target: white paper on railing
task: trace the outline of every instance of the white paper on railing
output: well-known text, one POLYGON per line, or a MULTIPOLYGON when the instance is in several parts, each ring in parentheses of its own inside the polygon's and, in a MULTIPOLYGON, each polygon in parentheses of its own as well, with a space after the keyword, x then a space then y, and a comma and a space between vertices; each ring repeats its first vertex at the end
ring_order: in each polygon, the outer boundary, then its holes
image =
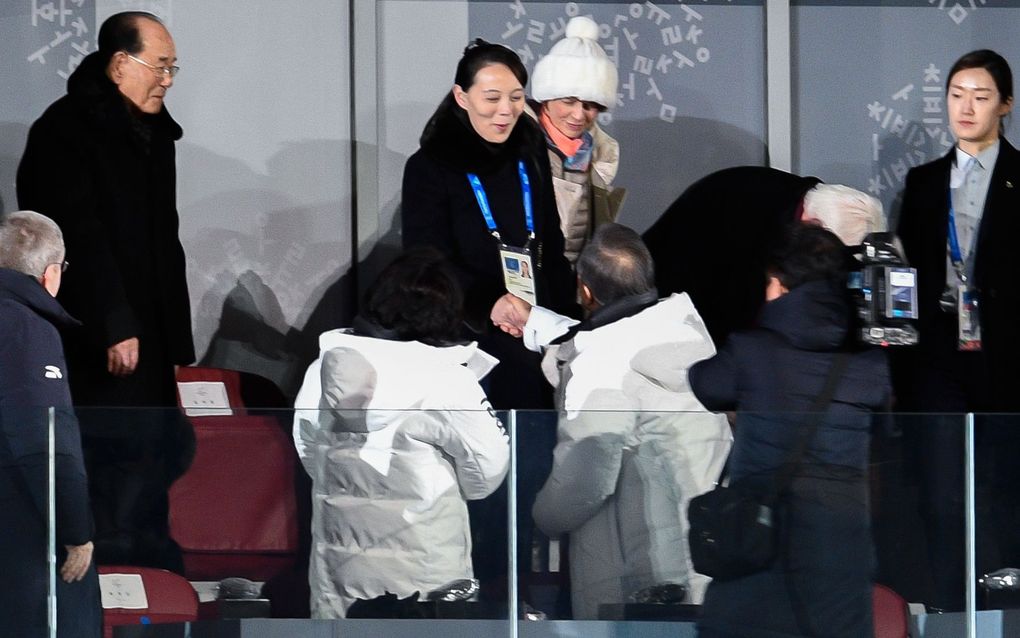
POLYGON ((190 417, 232 415, 224 382, 177 382, 182 406, 185 410, 185 414, 190 417))
POLYGON ((137 574, 126 574, 112 573, 99 575, 102 607, 106 609, 120 608, 125 609, 147 609, 148 605, 146 593, 141 575, 137 574))

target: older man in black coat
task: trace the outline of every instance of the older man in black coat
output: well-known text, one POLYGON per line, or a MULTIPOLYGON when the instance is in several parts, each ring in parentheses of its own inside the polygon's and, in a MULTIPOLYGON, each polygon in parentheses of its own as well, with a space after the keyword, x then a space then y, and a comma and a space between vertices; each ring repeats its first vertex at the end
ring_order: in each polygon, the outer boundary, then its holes
POLYGON ((816 177, 802 177, 768 167, 742 166, 727 169, 710 174, 689 187, 642 237, 655 259, 657 289, 665 295, 675 292, 687 292, 704 320, 715 342, 720 345, 731 331, 751 327, 762 306, 766 280, 764 273, 769 250, 776 245, 785 227, 801 217, 803 196, 821 181, 816 177))
POLYGON ((768 254, 776 247, 787 226, 800 220, 818 223, 834 232, 847 245, 859 244, 865 233, 886 230, 881 204, 878 200, 848 186, 823 184, 817 177, 803 177, 769 167, 739 166, 709 174, 685 190, 643 237, 655 261, 657 288, 663 296, 675 292, 688 292, 715 342, 721 345, 732 331, 752 327, 762 308, 766 279, 764 274, 768 254))
POLYGON ((183 134, 162 103, 177 71, 174 42, 165 27, 151 14, 131 12, 111 16, 99 29, 98 51, 86 57, 68 80, 68 93, 51 105, 32 127, 17 176, 19 205, 47 214, 59 224, 66 238, 68 260, 75 265, 61 290, 60 302, 84 323, 82 329, 64 331, 73 400, 77 406, 161 408, 165 410, 105 411, 91 409, 80 412, 98 531, 96 542, 99 562, 122 562, 180 568, 179 552, 168 538, 166 493, 169 483, 186 468, 194 436, 175 408, 174 369, 194 359, 184 255, 179 239, 176 199, 175 141, 183 134))
POLYGON ((42 637, 46 634, 49 575, 47 561, 47 529, 54 524, 60 570, 56 583, 58 638, 98 638, 102 630, 97 576, 92 560, 92 524, 78 428, 72 409, 58 327, 76 323, 53 297, 60 286, 65 252, 58 227, 50 220, 34 212, 19 211, 0 219, 0 531, 0 572, 5 580, 0 590, 0 612, 5 636, 42 637), (54 407, 55 491, 55 521, 49 521, 48 490, 49 409, 54 407))

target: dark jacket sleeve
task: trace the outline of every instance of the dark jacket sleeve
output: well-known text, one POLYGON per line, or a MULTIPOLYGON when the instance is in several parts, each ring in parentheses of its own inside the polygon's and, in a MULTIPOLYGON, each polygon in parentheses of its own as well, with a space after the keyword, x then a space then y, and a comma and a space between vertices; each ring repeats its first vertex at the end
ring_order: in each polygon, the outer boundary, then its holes
POLYGON ((698 400, 709 410, 718 412, 736 409, 738 396, 737 387, 737 363, 733 354, 733 339, 732 337, 714 357, 699 362, 693 365, 688 372, 688 377, 691 388, 698 400))
POLYGON ((123 278, 110 244, 112 235, 104 225, 99 214, 100 194, 95 191, 99 182, 92 173, 97 165, 86 149, 90 136, 82 130, 75 131, 69 122, 45 116, 32 127, 17 176, 17 193, 20 208, 39 212, 53 219, 62 230, 67 251, 67 259, 75 265, 65 276, 64 288, 78 291, 76 302, 69 306, 83 323, 91 341, 106 347, 140 334, 140 324, 128 301, 123 278))
POLYGON ((57 542, 62 545, 80 545, 91 539, 93 531, 79 429, 71 404, 63 355, 59 335, 51 325, 29 315, 27 310, 22 313, 4 313, 0 334, 0 387, 3 391, 0 406, 0 430, 3 434, 5 463, 14 469, 43 521, 48 517, 48 476, 47 467, 50 409, 54 409, 57 542))

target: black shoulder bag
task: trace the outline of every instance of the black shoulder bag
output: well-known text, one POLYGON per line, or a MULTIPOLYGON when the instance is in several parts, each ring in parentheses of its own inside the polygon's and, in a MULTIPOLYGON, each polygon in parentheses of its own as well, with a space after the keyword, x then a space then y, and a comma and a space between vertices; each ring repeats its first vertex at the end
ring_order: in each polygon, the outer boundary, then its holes
POLYGON ((693 498, 688 505, 689 532, 687 537, 695 571, 723 582, 767 569, 773 563, 778 551, 778 545, 775 510, 779 497, 788 488, 815 433, 826 412, 848 362, 849 354, 844 352, 837 355, 828 376, 823 390, 811 406, 812 417, 799 428, 798 441, 777 473, 771 490, 761 493, 741 487, 740 483, 728 486, 719 485, 715 489, 693 498))

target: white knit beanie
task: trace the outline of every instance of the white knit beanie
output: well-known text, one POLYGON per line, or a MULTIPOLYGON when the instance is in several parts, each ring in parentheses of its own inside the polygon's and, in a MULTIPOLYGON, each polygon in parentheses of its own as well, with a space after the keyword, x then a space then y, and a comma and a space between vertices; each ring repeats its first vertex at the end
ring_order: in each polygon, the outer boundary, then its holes
POLYGON ((575 97, 581 100, 594 102, 607 108, 615 107, 618 77, 617 69, 597 42, 599 30, 598 24, 588 17, 579 16, 571 19, 566 26, 565 37, 555 44, 548 53, 536 64, 532 77, 532 97, 541 102, 557 98, 575 97))

